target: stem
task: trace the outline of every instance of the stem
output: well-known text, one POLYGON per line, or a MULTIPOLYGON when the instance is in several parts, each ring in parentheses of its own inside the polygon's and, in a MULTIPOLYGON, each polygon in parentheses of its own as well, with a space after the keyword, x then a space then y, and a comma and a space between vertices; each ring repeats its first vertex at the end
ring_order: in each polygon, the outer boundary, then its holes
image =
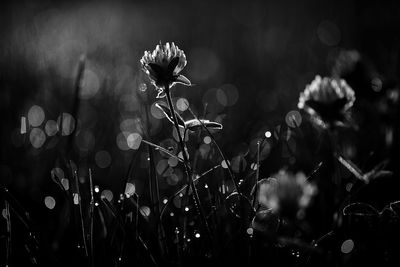
POLYGON ((254 210, 258 210, 256 208, 256 206, 258 190, 259 171, 260 163, 260 141, 258 141, 257 144, 257 166, 255 178, 255 187, 253 199, 253 205, 252 205, 254 210))
POLYGON ((175 128, 177 132, 178 137, 180 146, 182 153, 184 162, 183 162, 185 170, 185 172, 187 176, 187 184, 191 186, 194 197, 194 199, 195 203, 198 208, 200 213, 200 217, 201 217, 206 229, 208 235, 211 241, 213 239, 212 238, 208 223, 204 214, 198 194, 197 190, 194 184, 189 166, 189 160, 186 153, 185 146, 183 139, 180 133, 179 124, 178 124, 176 116, 171 97, 170 92, 169 84, 165 84, 165 91, 167 99, 168 104, 171 112, 175 128))
POLYGON ((90 238, 89 236, 90 250, 90 258, 89 256, 90 262, 90 266, 94 267, 94 250, 93 246, 94 246, 93 240, 93 236, 94 216, 94 199, 93 186, 92 171, 90 167, 89 170, 89 176, 90 196, 90 202, 89 211, 90 227, 89 231, 90 238))
POLYGON ((230 162, 229 162, 224 154, 220 148, 218 144, 213 136, 209 130, 204 124, 193 112, 190 108, 189 106, 188 109, 194 118, 197 119, 202 126, 210 137, 212 141, 216 147, 219 153, 227 165, 228 172, 234 185, 235 189, 239 194, 241 196, 243 196, 239 189, 239 187, 236 181, 235 177, 231 168, 230 162))
POLYGON ((81 231, 83 239, 83 243, 85 251, 85 255, 87 258, 89 257, 87 245, 86 240, 85 228, 84 224, 82 207, 81 200, 81 196, 79 186, 78 176, 76 171, 74 172, 75 180, 75 184, 77 192, 78 199, 79 213, 80 220, 81 226, 81 231))
MULTIPOLYGON (((167 202, 163 207, 161 210, 160 216, 160 220, 162 220, 162 217, 169 203, 176 197, 186 189, 188 188, 188 185, 184 185, 181 189, 174 193, 173 195, 168 198, 167 202)), ((202 177, 206 175, 212 171, 220 167, 221 167, 221 165, 217 165, 213 167, 204 172, 200 175, 193 179, 193 182, 195 182, 202 178, 202 177)))
POLYGON ((6 252, 6 266, 11 266, 11 251, 12 247, 11 230, 11 224, 10 209, 9 204, 7 200, 5 200, 5 212, 7 223, 7 233, 6 252))

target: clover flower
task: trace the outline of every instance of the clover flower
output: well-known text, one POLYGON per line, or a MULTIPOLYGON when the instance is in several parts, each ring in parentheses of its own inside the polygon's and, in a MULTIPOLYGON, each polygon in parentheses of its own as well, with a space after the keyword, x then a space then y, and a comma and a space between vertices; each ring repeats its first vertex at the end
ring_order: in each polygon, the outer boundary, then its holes
POLYGON ((317 75, 311 84, 307 85, 304 91, 300 95, 298 106, 299 109, 303 109, 310 114, 313 121, 325 128, 334 125, 345 125, 349 115, 348 111, 352 106, 355 100, 355 94, 351 87, 342 79, 335 79, 327 77, 322 78, 317 75))
POLYGON ((260 187, 260 192, 259 196, 261 205, 263 205, 267 208, 277 212, 282 216, 291 217, 298 216, 304 209, 308 207, 313 196, 316 194, 317 190, 316 186, 308 181, 303 173, 292 174, 283 170, 275 175, 275 178, 270 178, 266 179, 266 183, 260 187))
POLYGON ((140 61, 143 71, 149 76, 151 83, 155 86, 158 93, 157 98, 165 97, 165 88, 167 85, 170 89, 174 84, 179 83, 186 85, 191 85, 189 79, 179 73, 183 70, 187 63, 186 57, 183 51, 176 46, 173 42, 171 44, 167 42, 165 45, 160 44, 152 51, 145 51, 143 56, 140 61))

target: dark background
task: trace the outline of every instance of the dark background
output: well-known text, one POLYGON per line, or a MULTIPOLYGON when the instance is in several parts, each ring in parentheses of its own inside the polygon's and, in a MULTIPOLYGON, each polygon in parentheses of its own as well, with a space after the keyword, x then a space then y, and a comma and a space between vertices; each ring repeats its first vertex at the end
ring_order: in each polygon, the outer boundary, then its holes
MULTIPOLYGON (((314 139, 304 140, 295 135, 290 143, 296 154, 291 156, 275 145, 280 130, 287 127, 285 117, 289 111, 296 110, 299 93, 314 79, 315 75, 331 75, 336 58, 342 51, 355 50, 362 58, 346 77, 356 93, 355 122, 360 129, 344 131, 344 149, 349 157, 366 172, 383 159, 389 159, 392 171, 398 169, 396 150, 398 146, 397 101, 390 92, 398 93, 400 28, 399 4, 395 1, 352 1, 107 1, 9 1, 0 5, 0 44, 1 184, 10 188, 17 198, 29 211, 40 229, 50 229, 44 239, 53 240, 58 224, 57 220, 58 202, 62 197, 50 174, 53 167, 60 167, 67 174, 65 159, 70 158, 77 164, 82 181, 87 181, 89 167, 93 169, 94 183, 112 191, 115 199, 123 190, 126 179, 134 182, 138 194, 143 196, 144 204, 149 205, 147 177, 147 150, 142 147, 137 150, 121 150, 116 143, 121 130, 121 122, 127 119, 138 119, 129 129, 144 136, 146 129, 150 130, 151 140, 158 144, 171 136, 172 126, 164 119, 156 119, 160 114, 153 109, 147 122, 144 110, 153 104, 155 92, 140 70, 139 61, 145 50, 153 50, 159 42, 174 41, 186 54, 188 63, 182 73, 192 81, 193 87, 175 86, 173 96, 186 98, 195 112, 201 116, 207 102, 206 118, 222 122, 224 129, 214 135, 230 160, 250 150, 245 159, 248 168, 254 160, 254 144, 267 130, 273 133, 263 157, 262 177, 266 177, 284 167, 309 173, 318 162, 314 139), (45 119, 38 127, 44 131, 46 120, 56 120, 63 111, 73 114, 74 103, 78 103, 78 130, 74 136, 44 136, 45 142, 38 148, 32 147, 31 126, 26 134, 20 134, 21 116, 27 116, 33 104, 43 108, 45 119), (88 82, 94 93, 90 97, 76 98, 73 84, 79 59, 83 53, 87 58, 88 82), (53 210, 45 209, 44 196, 54 196, 57 207, 53 210), (133 172, 128 174, 128 166, 135 157, 133 172), (145 94, 138 89, 144 83, 148 85, 145 94), (148 93, 148 102, 142 97, 148 93)), ((166 197, 178 189, 180 185, 171 185, 164 176, 160 195, 166 197)), ((220 163, 220 158, 216 155, 203 163, 202 169, 220 163)), ((192 117, 187 111, 181 114, 186 120, 192 117)), ((157 152, 156 164, 163 159, 157 152)), ((182 173, 177 172, 178 179, 182 179, 182 173)), ((301 119, 306 125, 306 116, 301 119)))

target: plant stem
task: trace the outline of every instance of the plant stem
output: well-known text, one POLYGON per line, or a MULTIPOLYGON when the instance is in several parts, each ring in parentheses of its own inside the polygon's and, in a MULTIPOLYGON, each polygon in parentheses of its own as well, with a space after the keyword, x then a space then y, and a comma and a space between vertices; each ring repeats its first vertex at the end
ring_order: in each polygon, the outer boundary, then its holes
POLYGON ((200 214, 200 216, 205 226, 208 235, 211 241, 212 239, 211 232, 209 228, 208 223, 204 214, 198 194, 197 190, 194 184, 189 166, 189 160, 187 156, 184 142, 182 137, 180 133, 179 125, 177 120, 174 108, 171 97, 170 92, 169 84, 165 84, 165 91, 167 99, 168 104, 171 112, 175 128, 177 132, 179 142, 183 157, 184 162, 183 162, 187 179, 187 184, 191 186, 194 197, 194 199, 195 203, 199 210, 200 214))

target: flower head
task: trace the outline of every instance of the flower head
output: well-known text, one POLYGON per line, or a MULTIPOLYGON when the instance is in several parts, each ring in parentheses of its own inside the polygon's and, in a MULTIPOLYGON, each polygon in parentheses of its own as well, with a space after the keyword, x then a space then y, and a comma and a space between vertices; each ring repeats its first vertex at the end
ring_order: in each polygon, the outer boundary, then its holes
POLYGON ((311 115, 311 117, 315 122, 324 127, 335 125, 344 125, 346 118, 348 115, 348 111, 355 101, 355 94, 351 87, 342 79, 335 79, 327 77, 321 78, 318 74, 311 84, 307 85, 304 91, 300 95, 298 106, 299 109, 303 109, 311 115))
POLYGON ((316 186, 308 181, 303 173, 292 174, 285 171, 281 171, 274 175, 276 177, 265 179, 265 181, 260 187, 259 196, 260 204, 269 209, 276 211, 282 216, 291 217, 298 215, 298 212, 303 210, 308 207, 312 197, 317 191, 316 186))
POLYGON ((143 56, 140 61, 141 64, 144 71, 149 77, 152 83, 156 88, 158 92, 157 98, 161 98, 165 96, 165 86, 172 87, 176 83, 181 83, 187 85, 191 85, 190 81, 184 76, 179 74, 186 65, 187 63, 186 57, 183 51, 178 48, 173 42, 171 44, 167 42, 165 45, 160 44, 152 51, 145 51, 143 56))

